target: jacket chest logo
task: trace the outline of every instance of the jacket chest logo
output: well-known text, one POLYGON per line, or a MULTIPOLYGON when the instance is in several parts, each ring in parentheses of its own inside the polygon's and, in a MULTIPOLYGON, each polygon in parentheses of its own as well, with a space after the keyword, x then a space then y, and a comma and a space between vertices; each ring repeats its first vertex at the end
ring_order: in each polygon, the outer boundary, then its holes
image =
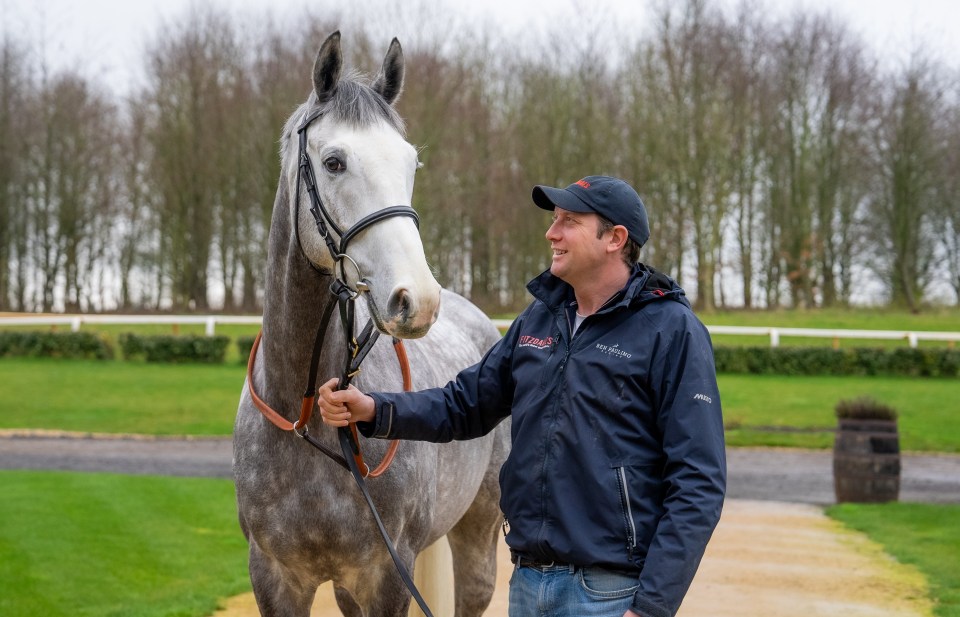
POLYGON ((550 348, 554 342, 554 338, 551 336, 543 338, 540 338, 528 335, 523 335, 519 337, 518 343, 518 347, 528 347, 540 350, 550 348))
POLYGON ((619 348, 619 343, 611 346, 599 343, 594 347, 602 353, 618 358, 625 359, 631 359, 632 354, 619 348))

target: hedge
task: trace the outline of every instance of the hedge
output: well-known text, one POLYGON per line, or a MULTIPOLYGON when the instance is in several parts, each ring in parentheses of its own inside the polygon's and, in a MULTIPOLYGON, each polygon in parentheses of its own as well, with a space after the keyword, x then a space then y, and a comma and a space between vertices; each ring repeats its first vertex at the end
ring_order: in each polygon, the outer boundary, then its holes
POLYGON ((255 340, 256 336, 239 336, 236 341, 236 345, 239 353, 240 362, 243 364, 247 364, 253 344, 255 340))
POLYGON ((838 349, 815 347, 738 347, 717 346, 714 351, 717 372, 722 373, 795 375, 889 376, 938 377, 960 377, 960 350, 937 348, 852 348, 838 349))
POLYGON ((164 335, 145 336, 132 333, 123 333, 118 337, 124 359, 134 359, 142 357, 148 362, 180 363, 185 362, 210 363, 210 364, 223 363, 229 338, 225 336, 180 335, 182 336, 164 335))
MULTIPOLYGON (((714 349, 717 372, 743 374, 940 377, 945 378, 960 378, 960 350, 939 348, 850 348, 836 349, 821 347, 757 347, 719 346, 714 349)), ((0 331, 0 357, 17 356, 107 360, 115 357, 113 346, 100 334, 84 332, 0 331)), ((145 358, 149 362, 175 362, 223 363, 230 338, 225 336, 171 335, 147 336, 124 332, 118 339, 123 359, 145 358)), ((254 340, 252 336, 241 336, 235 339, 241 363, 246 362, 254 340)))
POLYGON ((4 331, 0 331, 0 357, 13 356, 109 360, 114 358, 114 349, 108 340, 94 333, 84 332, 4 331))

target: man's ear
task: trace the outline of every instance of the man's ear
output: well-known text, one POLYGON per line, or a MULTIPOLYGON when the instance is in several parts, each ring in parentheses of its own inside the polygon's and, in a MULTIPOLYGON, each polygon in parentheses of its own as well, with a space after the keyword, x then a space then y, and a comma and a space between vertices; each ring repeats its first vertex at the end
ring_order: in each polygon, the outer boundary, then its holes
POLYGON ((607 248, 608 252, 620 252, 629 237, 628 233, 625 227, 621 225, 615 225, 611 230, 611 236, 607 248))

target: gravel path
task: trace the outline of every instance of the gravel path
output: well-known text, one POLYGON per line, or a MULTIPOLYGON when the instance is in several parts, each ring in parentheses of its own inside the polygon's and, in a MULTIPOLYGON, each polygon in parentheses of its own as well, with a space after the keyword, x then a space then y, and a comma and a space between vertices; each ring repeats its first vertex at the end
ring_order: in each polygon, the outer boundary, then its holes
MULTIPOLYGON (((191 439, 107 436, 8 431, 0 433, 0 469, 59 470, 231 478, 232 445, 229 438, 195 438, 191 439)), ((834 503, 832 480, 832 456, 830 451, 756 448, 730 448, 728 452, 728 498, 777 501, 823 505, 834 503)), ((936 503, 960 503, 960 455, 903 454, 900 501, 936 503)))

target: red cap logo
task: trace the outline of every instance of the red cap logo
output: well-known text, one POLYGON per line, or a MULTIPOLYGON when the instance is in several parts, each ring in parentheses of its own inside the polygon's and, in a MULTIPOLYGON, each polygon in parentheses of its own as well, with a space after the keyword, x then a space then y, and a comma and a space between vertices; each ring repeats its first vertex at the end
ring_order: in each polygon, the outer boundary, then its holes
POLYGON ((592 185, 584 179, 578 180, 575 184, 580 186, 585 189, 590 189, 588 188, 592 185))

